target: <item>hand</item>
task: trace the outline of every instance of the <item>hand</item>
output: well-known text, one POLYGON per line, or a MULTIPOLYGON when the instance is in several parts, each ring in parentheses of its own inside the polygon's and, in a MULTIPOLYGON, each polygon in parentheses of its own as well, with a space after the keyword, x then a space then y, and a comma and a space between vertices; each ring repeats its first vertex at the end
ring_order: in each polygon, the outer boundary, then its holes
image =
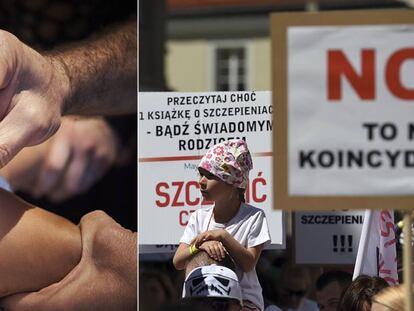
POLYGON ((24 44, 11 34, 0 30, 0 149, 0 167, 6 165, 23 147, 39 144, 56 132, 59 126, 65 99, 69 92, 69 80, 60 62, 45 57, 24 44))
POLYGON ((213 240, 222 242, 224 236, 227 232, 226 230, 222 229, 215 229, 217 230, 212 230, 201 233, 194 238, 191 242, 190 244, 195 244, 195 245, 198 249, 201 245, 203 243, 206 241, 213 240))
POLYGON ((221 242, 212 240, 213 241, 206 241, 201 244, 199 248, 200 250, 204 250, 210 257, 217 261, 221 261, 225 258, 226 254, 226 250, 222 244, 221 242))
POLYGON ((63 119, 62 126, 52 139, 49 149, 38 172, 36 181, 29 192, 37 197, 46 196, 53 201, 58 202, 66 199, 74 195, 86 192, 98 180, 102 177, 116 160, 119 146, 118 139, 116 135, 104 119, 100 118, 80 118, 68 117, 63 119))
POLYGON ((95 211, 83 217, 80 223, 82 239, 82 257, 80 263, 62 280, 37 292, 18 294, 7 297, 0 301, 0 306, 6 311, 74 311, 102 311, 137 310, 137 234, 123 228, 102 211, 95 211))

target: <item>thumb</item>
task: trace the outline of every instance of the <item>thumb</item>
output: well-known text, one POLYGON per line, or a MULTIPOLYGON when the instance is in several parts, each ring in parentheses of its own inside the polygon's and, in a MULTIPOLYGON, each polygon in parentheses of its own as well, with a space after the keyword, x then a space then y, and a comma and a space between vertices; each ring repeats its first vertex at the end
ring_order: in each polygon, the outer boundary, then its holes
POLYGON ((22 127, 15 125, 11 124, 8 122, 9 117, 7 117, 2 121, 0 123, 0 168, 4 167, 25 145, 27 145, 30 140, 30 133, 27 127, 22 127))
POLYGON ((25 147, 39 144, 56 132, 60 124, 54 120, 53 121, 35 109, 37 108, 29 105, 22 106, 24 105, 17 103, 0 122, 0 168, 5 166, 21 149, 25 147))

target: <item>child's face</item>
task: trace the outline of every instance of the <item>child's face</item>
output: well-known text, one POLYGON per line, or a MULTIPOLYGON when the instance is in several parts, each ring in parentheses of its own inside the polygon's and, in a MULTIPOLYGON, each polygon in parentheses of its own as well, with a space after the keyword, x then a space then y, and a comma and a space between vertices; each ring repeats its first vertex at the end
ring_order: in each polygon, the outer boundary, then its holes
POLYGON ((232 194, 236 189, 232 186, 224 182, 216 176, 212 174, 203 168, 199 168, 200 177, 199 181, 200 189, 202 195, 206 200, 211 201, 217 201, 229 199, 233 194, 232 194))

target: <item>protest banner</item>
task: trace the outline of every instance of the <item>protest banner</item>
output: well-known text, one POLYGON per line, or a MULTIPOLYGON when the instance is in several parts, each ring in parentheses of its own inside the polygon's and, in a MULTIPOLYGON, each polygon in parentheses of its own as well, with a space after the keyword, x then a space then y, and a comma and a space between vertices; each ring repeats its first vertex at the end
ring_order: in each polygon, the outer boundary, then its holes
POLYGON ((346 264, 354 264, 357 255, 359 242, 364 219, 364 211, 325 211, 321 212, 303 211, 296 211, 294 217, 294 229, 295 260, 296 264, 319 264, 323 265, 346 264))
POLYGON ((274 146, 275 208, 294 210, 320 210, 391 207, 395 209, 411 209, 414 205, 414 124, 412 117, 414 110, 414 49, 408 42, 414 41, 414 13, 410 11, 381 10, 377 11, 328 12, 307 14, 301 13, 272 13, 273 67, 273 101, 275 108, 274 146))
POLYGON ((273 209, 272 190, 272 154, 271 149, 272 115, 271 92, 229 92, 197 93, 160 92, 156 93, 139 93, 139 124, 139 225, 141 252, 171 252, 180 239, 191 213, 199 208, 206 207, 213 203, 204 201, 199 190, 197 165, 208 149, 217 143, 232 138, 241 138, 247 141, 253 159, 253 169, 250 173, 249 187, 246 192, 246 202, 263 209, 266 213, 272 240, 272 247, 284 248, 285 243, 283 213, 273 209))
POLYGON ((395 234, 394 213, 392 210, 366 210, 364 218, 365 218, 364 224, 362 230, 359 244, 358 255, 356 259, 353 277, 354 279, 361 274, 381 277, 391 285, 397 285, 399 282, 397 269, 396 238, 395 234))
MULTIPOLYGON (((397 209, 404 210, 405 235, 411 236, 411 214, 414 204, 414 124, 412 117, 414 110, 414 49, 410 43, 414 41, 414 12, 407 10, 358 11, 311 13, 276 13, 271 16, 273 79, 273 103, 275 108, 274 151, 274 189, 275 207, 290 210, 397 209)), ((406 310, 413 310, 412 275, 412 244, 406 239, 404 246, 404 278, 406 283, 406 310)))

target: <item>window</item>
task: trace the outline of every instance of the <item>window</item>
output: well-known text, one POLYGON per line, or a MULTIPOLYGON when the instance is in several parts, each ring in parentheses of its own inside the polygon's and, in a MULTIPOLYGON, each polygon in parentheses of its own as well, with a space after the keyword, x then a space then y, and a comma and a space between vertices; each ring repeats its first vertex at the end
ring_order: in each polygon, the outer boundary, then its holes
POLYGON ((214 67, 214 81, 213 86, 215 91, 243 91, 248 89, 247 80, 247 49, 243 44, 228 46, 218 45, 213 49, 214 67))

